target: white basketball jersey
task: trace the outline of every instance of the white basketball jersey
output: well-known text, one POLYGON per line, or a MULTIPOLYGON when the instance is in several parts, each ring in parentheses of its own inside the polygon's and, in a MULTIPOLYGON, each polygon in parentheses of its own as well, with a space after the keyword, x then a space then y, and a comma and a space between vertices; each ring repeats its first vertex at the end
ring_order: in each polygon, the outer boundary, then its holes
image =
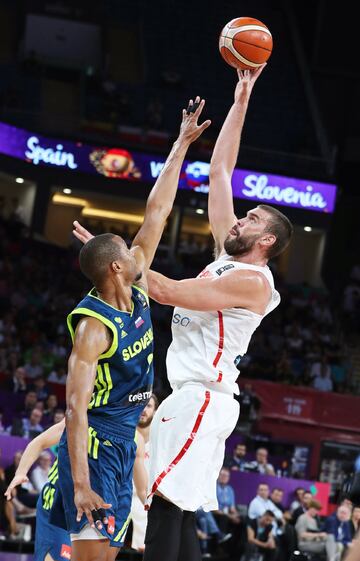
POLYGON ((229 255, 225 254, 210 264, 200 273, 199 277, 215 277, 228 274, 237 269, 259 271, 265 276, 271 287, 271 297, 263 316, 242 308, 234 308, 211 312, 201 312, 175 307, 172 320, 172 335, 173 339, 167 354, 167 373, 170 384, 173 389, 180 388, 185 382, 201 382, 212 389, 228 393, 239 393, 239 389, 236 383, 239 373, 237 366, 246 352, 252 335, 261 322, 264 316, 271 312, 280 302, 280 294, 275 290, 272 273, 267 266, 263 267, 232 261, 229 255))

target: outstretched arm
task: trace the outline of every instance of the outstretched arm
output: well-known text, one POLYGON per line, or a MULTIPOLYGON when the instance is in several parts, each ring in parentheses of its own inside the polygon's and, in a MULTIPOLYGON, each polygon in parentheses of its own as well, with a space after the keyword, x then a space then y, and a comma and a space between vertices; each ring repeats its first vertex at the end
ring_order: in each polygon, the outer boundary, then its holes
POLYGON ((58 443, 65 427, 65 420, 62 420, 45 431, 38 436, 28 444, 23 453, 21 459, 14 476, 5 493, 7 500, 12 498, 14 489, 19 485, 28 481, 27 473, 44 450, 58 443))
POLYGON ((214 311, 237 307, 244 308, 259 314, 263 314, 269 301, 271 288, 267 280, 260 272, 250 270, 237 270, 215 278, 207 277, 188 279, 178 281, 170 279, 159 273, 152 271, 148 272, 149 293, 150 297, 162 304, 181 307, 189 310, 206 311, 214 311))
MULTIPOLYGON (((132 242, 132 249, 135 254, 139 267, 146 274, 151 264, 165 227, 167 219, 171 212, 176 194, 182 165, 187 151, 191 143, 198 139, 204 130, 210 126, 211 121, 207 120, 198 126, 198 121, 206 101, 197 97, 194 104, 190 99, 188 110, 183 109, 181 126, 179 135, 147 200, 143 224, 132 242)), ((82 243, 86 243, 93 235, 75 221, 73 233, 82 243)))
POLYGON ((210 184, 208 204, 208 215, 213 236, 215 240, 216 254, 219 255, 223 249, 223 245, 229 231, 236 221, 234 211, 231 179, 237 160, 241 136, 251 92, 255 82, 261 73, 265 64, 254 71, 246 70, 238 70, 239 79, 235 91, 235 98, 217 139, 210 164, 210 184))
POLYGON ((134 239, 132 245, 133 250, 136 252, 136 257, 138 262, 145 273, 149 269, 166 224, 167 219, 171 212, 176 194, 177 190, 180 172, 187 151, 191 143, 195 141, 210 124, 209 120, 205 121, 202 125, 198 125, 198 121, 205 104, 205 100, 201 100, 198 96, 195 100, 195 106, 190 99, 189 108, 199 106, 193 111, 187 111, 184 109, 182 113, 182 121, 179 136, 174 145, 157 180, 148 197, 143 224, 134 239))

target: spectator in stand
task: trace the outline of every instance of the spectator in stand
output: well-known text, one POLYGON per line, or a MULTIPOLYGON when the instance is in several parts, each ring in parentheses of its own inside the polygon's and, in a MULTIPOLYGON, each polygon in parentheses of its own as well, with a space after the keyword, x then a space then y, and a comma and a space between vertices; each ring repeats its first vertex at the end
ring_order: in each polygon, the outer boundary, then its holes
POLYGON ((318 358, 312 363, 310 373, 311 377, 314 379, 321 376, 321 375, 325 370, 326 377, 331 378, 331 369, 329 364, 328 363, 328 359, 327 355, 323 354, 320 359, 318 358))
POLYGON ((44 411, 43 413, 46 420, 45 420, 44 424, 49 425, 54 423, 54 416, 55 412, 58 408, 58 400, 56 395, 54 394, 50 394, 47 399, 45 405, 44 411))
POLYGON ((246 445, 241 443, 235 445, 233 452, 233 456, 225 458, 224 467, 225 467, 231 470, 238 471, 244 471, 246 464, 245 457, 247 452, 246 445))
POLYGON ((63 409, 58 408, 58 409, 55 410, 53 420, 53 424, 55 424, 59 422, 65 417, 65 413, 63 409))
POLYGON ((196 522, 202 533, 200 537, 199 536, 201 551, 204 557, 208 557, 208 542, 209 538, 214 538, 217 544, 222 544, 231 539, 232 535, 231 533, 225 534, 221 532, 212 513, 210 512, 206 512, 202 509, 198 509, 195 514, 196 516, 196 522))
POLYGON ((248 517, 251 519, 257 519, 261 516, 268 510, 274 513, 277 520, 282 521, 283 517, 282 511, 274 505, 274 504, 270 499, 270 493, 269 486, 264 483, 260 483, 257 490, 257 494, 255 498, 250 502, 248 510, 248 517))
POLYGON ((224 467, 220 471, 217 484, 217 498, 219 507, 217 511, 213 511, 216 515, 216 519, 222 532, 227 534, 232 525, 237 525, 241 522, 240 516, 236 508, 235 495, 233 487, 229 484, 230 476, 230 470, 224 467))
POLYGON ((310 553, 326 553, 327 561, 336 561, 336 552, 337 548, 333 534, 328 534, 320 530, 316 517, 321 508, 321 504, 317 500, 312 500, 309 504, 306 512, 299 517, 296 523, 296 528, 298 539, 298 547, 301 552, 310 553))
POLYGON ((26 416, 29 415, 36 405, 37 401, 37 396, 35 391, 30 390, 25 394, 24 403, 21 411, 18 412, 18 415, 22 416, 26 416))
POLYGON ((327 392, 333 392, 333 383, 331 377, 331 370, 327 364, 322 364, 321 367, 319 376, 316 376, 313 382, 313 388, 320 391, 327 392))
POLYGON ((7 428, 8 433, 14 436, 21 436, 25 438, 31 438, 31 439, 35 437, 44 430, 43 426, 40 424, 42 419, 42 412, 39 408, 34 408, 31 412, 29 418, 25 418, 21 419, 15 418, 13 421, 12 425, 7 428))
POLYGON ((302 496, 301 505, 293 511, 292 516, 292 521, 294 525, 295 525, 299 517, 307 511, 310 503, 313 499, 313 494, 309 491, 305 491, 302 496))
POLYGON ((44 370, 42 363, 42 357, 40 351, 32 351, 30 360, 24 367, 26 372, 26 376, 33 379, 39 376, 43 376, 44 370))
POLYGON ((299 487, 295 489, 294 494, 294 499, 291 504, 290 507, 290 512, 293 514, 295 510, 301 507, 303 498, 305 491, 304 487, 299 487))
POLYGON ((292 373, 291 363, 287 349, 283 349, 278 361, 277 361, 275 369, 276 373, 276 381, 289 384, 293 383, 294 379, 293 372, 292 373))
POLYGON ((239 420, 248 422, 256 419, 258 408, 259 410, 260 403, 253 390, 251 384, 246 383, 241 391, 238 399, 240 406, 240 415, 239 420))
POLYGON ((37 398, 39 400, 46 400, 49 394, 49 389, 43 376, 37 376, 34 380, 31 389, 36 392, 37 398))
POLYGON ((48 378, 48 382, 60 384, 65 385, 66 383, 67 372, 66 369, 62 363, 58 365, 57 365, 55 369, 51 372, 48 378))
MULTIPOLYGON (((16 496, 20 503, 30 508, 35 508, 38 495, 30 481, 26 481, 17 487, 16 496)), ((5 476, 7 487, 14 477, 17 468, 18 468, 22 454, 22 451, 19 450, 14 454, 13 463, 5 468, 5 476)))
POLYGON ((356 539, 360 537, 360 507, 356 506, 353 509, 350 522, 350 527, 351 537, 352 539, 356 539))
POLYGON ((17 367, 14 371, 12 376, 8 380, 6 384, 6 389, 13 393, 25 393, 27 390, 27 386, 25 377, 26 373, 24 367, 17 367))
POLYGON ((31 474, 31 480, 34 487, 37 492, 41 493, 42 490, 47 481, 50 468, 52 462, 52 458, 51 454, 47 451, 43 451, 39 458, 37 467, 35 467, 31 474))
POLYGON ((338 507, 336 512, 332 515, 326 518, 325 525, 325 530, 328 534, 333 535, 337 546, 337 552, 340 558, 349 545, 352 541, 350 520, 351 516, 351 510, 347 506, 343 505, 338 507))
POLYGON ((261 558, 264 561, 275 561, 277 554, 277 550, 275 540, 272 532, 274 519, 275 517, 272 511, 267 510, 258 518, 248 520, 247 527, 247 533, 248 543, 246 544, 245 555, 245 561, 252 561, 255 557, 259 559, 261 554, 261 558))
POLYGON ((265 448, 260 448, 256 450, 256 460, 252 461, 248 463, 248 470, 250 471, 257 472, 262 474, 271 475, 275 475, 275 471, 273 465, 268 462, 268 450, 265 448))
POLYGON ((279 547, 279 553, 280 559, 277 560, 283 559, 284 561, 288 561, 290 558, 297 545, 297 539, 295 530, 293 526, 288 523, 291 521, 291 514, 285 507, 283 504, 284 490, 276 487, 272 491, 270 497, 271 500, 277 509, 283 513, 283 521, 277 520, 278 527, 277 531, 276 540, 279 547))

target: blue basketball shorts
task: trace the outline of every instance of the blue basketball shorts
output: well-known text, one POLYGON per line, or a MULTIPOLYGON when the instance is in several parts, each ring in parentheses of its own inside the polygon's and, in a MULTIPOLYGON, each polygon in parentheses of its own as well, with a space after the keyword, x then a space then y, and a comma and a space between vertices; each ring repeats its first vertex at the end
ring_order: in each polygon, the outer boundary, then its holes
MULTIPOLYGON (((113 506, 106 511, 109 523, 100 530, 101 534, 110 540, 110 545, 116 547, 122 547, 129 522, 132 496, 132 475, 136 452, 136 444, 134 440, 127 440, 119 438, 103 438, 93 428, 89 427, 88 452, 88 458, 90 477, 90 482, 92 490, 102 497, 105 503, 109 503, 113 506)), ((77 512, 74 501, 74 490, 67 441, 66 431, 64 431, 59 445, 58 458, 59 479, 58 484, 59 490, 51 512, 51 522, 64 528, 70 533, 78 534, 88 521, 84 513, 79 523, 76 519, 77 512)))

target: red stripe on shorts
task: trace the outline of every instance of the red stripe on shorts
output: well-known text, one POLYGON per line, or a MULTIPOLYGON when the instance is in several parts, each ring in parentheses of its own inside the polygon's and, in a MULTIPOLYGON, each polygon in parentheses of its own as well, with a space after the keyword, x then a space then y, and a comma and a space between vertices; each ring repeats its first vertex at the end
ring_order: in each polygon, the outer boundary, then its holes
POLYGON ((216 367, 222 355, 224 344, 224 328, 223 315, 221 311, 218 311, 219 330, 219 334, 218 351, 216 356, 213 362, 213 366, 216 367))
POLYGON ((153 485, 150 493, 147 498, 149 498, 155 493, 163 479, 178 463, 183 457, 190 447, 195 438, 196 434, 198 431, 203 418, 205 412, 209 404, 210 400, 210 391, 205 391, 205 400, 198 414, 194 425, 190 435, 186 442, 177 455, 172 461, 166 469, 158 476, 153 485))

